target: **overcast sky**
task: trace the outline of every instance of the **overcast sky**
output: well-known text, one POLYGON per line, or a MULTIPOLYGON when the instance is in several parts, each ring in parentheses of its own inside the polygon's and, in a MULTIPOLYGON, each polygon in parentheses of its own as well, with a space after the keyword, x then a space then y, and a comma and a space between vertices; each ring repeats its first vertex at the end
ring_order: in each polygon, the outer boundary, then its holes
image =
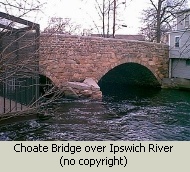
MULTIPOLYGON (((95 0, 39 0, 40 3, 45 3, 45 5, 41 8, 41 12, 27 14, 27 15, 23 16, 24 18, 29 20, 40 24, 41 30, 48 26, 48 19, 52 17, 70 18, 72 22, 76 23, 77 25, 80 24, 82 29, 93 29, 92 32, 94 33, 98 33, 96 28, 95 27, 94 22, 97 25, 101 26, 101 22, 97 12, 97 9, 95 7, 95 0)), ((116 24, 120 26, 121 28, 120 30, 116 31, 116 34, 138 34, 139 30, 139 28, 142 24, 141 21, 142 15, 142 11, 143 9, 147 9, 150 4, 150 0, 119 0, 117 1, 122 2, 126 1, 126 5, 120 5, 120 8, 116 11, 119 13, 117 16, 116 24), (122 25, 126 25, 128 27, 121 27, 122 25)), ((25 2, 29 7, 33 2, 37 2, 33 0, 30 0, 25 2)), ((11 10, 9 8, 9 15, 11 11, 14 16, 15 14, 15 9, 11 10)), ((2 5, 0 6, 1 10, 6 12, 2 5)), ((16 0, 15 1, 9 0, 13 4, 17 2, 16 0)), ((18 11, 16 16, 19 16, 20 10, 16 10, 18 11)), ((188 0, 189 4, 190 7, 190 0, 188 0)), ((97 0, 101 2, 103 0, 97 0)), ((3 1, 1 2, 5 1, 7 0, 1 0, 3 1)), ((17 1, 22 2, 22 0, 17 1)), ((157 3, 157 0, 153 0, 156 1, 157 3)))
MULTIPOLYGON (((35 13, 30 13, 30 15, 26 17, 27 16, 23 17, 29 20, 40 24, 41 30, 48 26, 48 18, 53 17, 70 18, 72 22, 76 23, 81 25, 81 28, 86 29, 93 29, 92 32, 94 33, 98 33, 96 28, 95 27, 94 22, 97 25, 101 26, 101 22, 97 12, 97 9, 95 7, 95 0, 41 0, 38 2, 46 4, 41 8, 41 12, 35 13)), ((116 11, 119 13, 117 16, 116 24, 120 26, 122 29, 116 31, 116 34, 138 34, 139 30, 139 28, 141 25, 142 10, 147 9, 150 4, 150 0, 118 0, 119 2, 123 2, 127 1, 125 5, 121 4, 119 9, 116 11), (121 24, 122 25, 126 25, 127 27, 121 27, 121 24)), ((28 5, 34 1, 32 0, 28 0, 28 5)), ((13 10, 11 14, 15 15, 15 10, 13 10)), ((17 1, 12 1, 10 0, 12 3, 17 1)), ((97 0, 101 2, 103 0, 97 0)))
MULTIPOLYGON (((41 25, 42 30, 45 26, 46 26, 48 18, 54 16, 66 18, 71 18, 73 22, 76 22, 77 24, 81 24, 82 28, 86 29, 93 28, 93 32, 95 33, 98 31, 94 28, 94 24, 93 22, 97 23, 99 22, 99 18, 97 14, 97 10, 95 8, 94 4, 94 0, 84 0, 81 2, 82 0, 48 0, 43 10, 43 15, 40 15, 42 20, 38 21, 41 25)), ((124 34, 137 34, 140 26, 140 19, 142 10, 147 7, 147 4, 148 0, 126 0, 126 8, 125 5, 121 5, 120 8, 118 18, 123 21, 118 22, 121 26, 122 24, 127 25, 127 28, 123 28, 116 32, 119 34, 121 33, 124 34)))

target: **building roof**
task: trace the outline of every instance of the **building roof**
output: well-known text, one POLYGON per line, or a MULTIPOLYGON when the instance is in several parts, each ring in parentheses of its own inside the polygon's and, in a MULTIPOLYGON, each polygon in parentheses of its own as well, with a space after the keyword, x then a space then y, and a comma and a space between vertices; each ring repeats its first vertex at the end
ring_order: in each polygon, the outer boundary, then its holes
MULTIPOLYGON (((145 37, 142 35, 124 35, 120 34, 122 35, 115 35, 115 38, 118 39, 135 40, 142 41, 145 41, 145 37)), ((91 34, 91 36, 98 37, 104 37, 100 34, 91 34)), ((110 39, 112 36, 113 35, 109 35, 110 39)))

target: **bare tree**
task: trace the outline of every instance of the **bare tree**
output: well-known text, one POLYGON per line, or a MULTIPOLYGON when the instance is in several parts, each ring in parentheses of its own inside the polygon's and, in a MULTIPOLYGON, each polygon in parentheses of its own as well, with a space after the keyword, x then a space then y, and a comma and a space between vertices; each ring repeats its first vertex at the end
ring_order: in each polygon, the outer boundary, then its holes
POLYGON ((12 1, 10 0, 2 0, 0 3, 0 7, 1 11, 17 17, 22 17, 26 18, 27 17, 31 14, 35 16, 36 15, 37 15, 40 10, 41 12, 42 7, 46 4, 44 3, 42 3, 38 0, 30 0, 32 1, 22 0, 23 1, 17 0, 12 1))
POLYGON ((97 11, 99 17, 102 22, 102 36, 104 37, 108 37, 110 30, 110 19, 112 6, 110 5, 112 5, 111 0, 102 0, 102 2, 97 0, 95 0, 95 7, 97 11), (106 27, 107 25, 107 29, 106 27), (107 32, 107 36, 106 34, 107 32))
MULTIPOLYGON (((22 19, 24 17, 28 18, 27 17, 30 13, 34 13, 39 12, 40 8, 40 7, 44 6, 37 0, 33 0, 29 2, 26 0, 21 1, 17 0, 13 1, 7 0, 5 0, 0 2, 0 7, 2 12, 0 14, 1 15, 0 20, 0 28, 1 26, 0 33, 1 47, 1 51, 0 68, 2 73, 3 71, 3 66, 9 67, 7 63, 8 62, 14 62, 14 57, 16 57, 17 56, 12 56, 13 59, 10 59, 7 57, 17 53, 21 50, 30 46, 33 46, 36 42, 39 37, 34 39, 33 41, 28 41, 28 43, 24 45, 20 46, 18 45, 21 40, 28 34, 32 32, 34 30, 38 30, 38 35, 39 33, 39 25, 33 22, 32 22, 22 19)), ((22 65, 22 63, 18 63, 17 66, 22 65)), ((14 66, 16 69, 20 69, 20 67, 18 67, 14 66)), ((4 80, 2 79, 4 78, 0 77, 0 81, 4 80)), ((14 70, 13 74, 14 72, 18 70, 14 70)))
POLYGON ((118 11, 120 7, 122 4, 126 4, 126 1, 124 0, 123 1, 117 0, 95 0, 95 7, 97 11, 99 17, 102 22, 102 27, 101 25, 102 31, 102 37, 111 37, 109 36, 115 37, 115 33, 116 31, 119 27, 117 29, 117 23, 119 20, 118 15, 118 11))
POLYGON ((48 22, 48 26, 45 28, 43 32, 46 33, 53 33, 66 34, 71 35, 76 34, 80 34, 81 32, 81 26, 72 22, 70 18, 53 17, 51 17, 48 22))
POLYGON ((43 4, 42 4, 37 0, 30 1, 24 0, 23 1, 17 0, 13 1, 5 0, 0 2, 0 7, 2 12, 0 12, 0 113, 14 113, 9 117, 21 114, 26 114, 30 113, 35 109, 35 113, 40 112, 44 106, 55 100, 56 97, 59 97, 60 93, 52 83, 51 86, 52 87, 46 86, 47 89, 45 90, 43 95, 39 95, 40 84, 39 81, 39 52, 40 30, 39 25, 33 22, 23 19, 28 17, 31 13, 35 17, 34 13, 38 13, 43 4), (52 98, 45 101, 45 97, 51 94, 52 98))
POLYGON ((150 2, 150 7, 147 9, 143 11, 143 17, 142 22, 143 20, 144 25, 141 29, 141 32, 146 36, 149 41, 155 41, 158 43, 160 43, 163 35, 170 30, 173 26, 171 21, 175 21, 174 20, 176 17, 175 13, 180 10, 186 7, 188 1, 184 0, 149 0, 150 2))

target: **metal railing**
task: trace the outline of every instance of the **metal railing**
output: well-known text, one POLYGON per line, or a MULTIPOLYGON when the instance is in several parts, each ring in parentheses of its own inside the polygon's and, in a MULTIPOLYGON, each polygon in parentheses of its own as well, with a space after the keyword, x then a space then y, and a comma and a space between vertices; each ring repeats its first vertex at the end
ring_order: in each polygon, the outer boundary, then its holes
POLYGON ((39 56, 38 52, 39 48, 39 25, 16 17, 11 15, 0 12, 0 17, 4 18, 8 18, 15 22, 26 25, 26 27, 19 29, 11 28, 11 25, 7 26, 1 24, 0 27, 4 29, 0 33, 0 78, 0 113, 4 113, 16 111, 23 110, 28 106, 32 105, 36 105, 36 101, 39 97, 39 56))

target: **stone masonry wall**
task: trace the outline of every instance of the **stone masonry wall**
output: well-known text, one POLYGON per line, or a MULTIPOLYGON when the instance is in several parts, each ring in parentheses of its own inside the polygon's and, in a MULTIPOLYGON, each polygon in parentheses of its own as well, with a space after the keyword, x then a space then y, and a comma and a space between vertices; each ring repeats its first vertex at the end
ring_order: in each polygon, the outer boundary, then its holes
POLYGON ((145 42, 137 41, 130 41, 119 39, 108 38, 84 37, 75 36, 55 35, 42 34, 40 38, 40 68, 41 72, 52 80, 57 86, 61 86, 64 82, 83 82, 87 78, 91 78, 98 82, 108 71, 117 66, 124 63, 132 62, 140 64, 146 67, 153 73, 161 84, 162 79, 168 77, 168 46, 161 44, 145 42))

